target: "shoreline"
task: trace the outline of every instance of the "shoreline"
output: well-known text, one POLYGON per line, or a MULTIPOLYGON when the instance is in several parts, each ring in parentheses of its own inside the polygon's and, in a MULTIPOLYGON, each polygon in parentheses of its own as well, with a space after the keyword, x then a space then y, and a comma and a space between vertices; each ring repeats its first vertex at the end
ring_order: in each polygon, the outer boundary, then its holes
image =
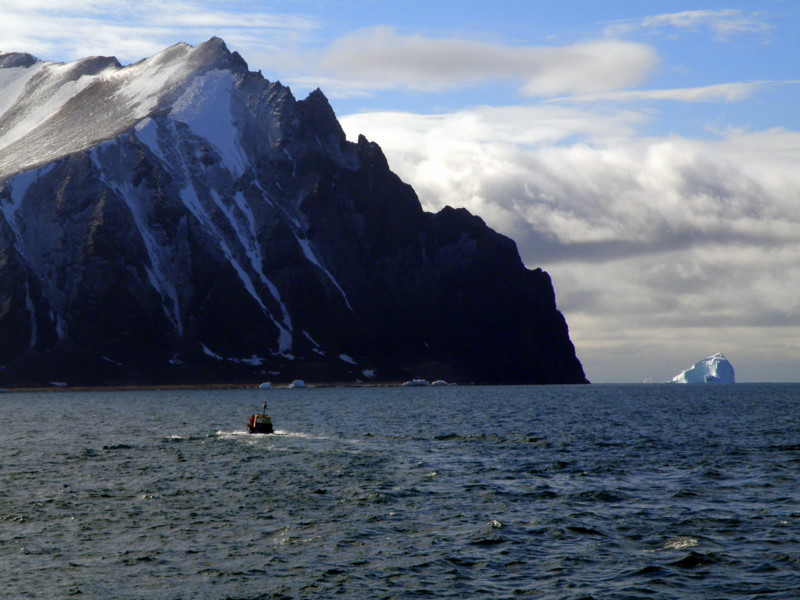
MULTIPOLYGON (((181 390, 212 390, 245 389, 260 390, 260 383, 199 383, 195 384, 137 384, 119 385, 73 386, 67 385, 4 387, 1 393, 39 393, 62 392, 112 391, 158 391, 181 390)), ((299 389, 322 388, 362 388, 403 387, 403 382, 367 382, 363 383, 349 382, 332 382, 306 383, 305 388, 290 388, 290 383, 272 384, 271 388, 263 388, 263 392, 272 389, 299 389)))

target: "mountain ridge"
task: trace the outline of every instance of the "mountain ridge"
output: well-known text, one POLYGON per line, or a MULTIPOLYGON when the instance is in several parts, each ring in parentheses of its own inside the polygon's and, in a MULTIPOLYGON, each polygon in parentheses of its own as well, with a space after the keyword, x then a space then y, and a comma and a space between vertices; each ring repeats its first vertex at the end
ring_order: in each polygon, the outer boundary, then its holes
POLYGON ((490 383, 570 383, 586 381, 546 272, 524 268, 515 244, 463 209, 424 213, 413 189, 393 174, 379 146, 363 137, 349 143, 327 99, 319 88, 300 101, 283 84, 266 80, 217 37, 199 45, 177 44, 150 58, 124 67, 110 57, 93 57, 65 64, 47 63, 24 54, 0 54, 0 88, 10 90, 0 108, 0 295, 0 381, 35 383, 64 379, 76 383, 109 383, 302 378, 314 380, 394 379, 416 375, 490 383))

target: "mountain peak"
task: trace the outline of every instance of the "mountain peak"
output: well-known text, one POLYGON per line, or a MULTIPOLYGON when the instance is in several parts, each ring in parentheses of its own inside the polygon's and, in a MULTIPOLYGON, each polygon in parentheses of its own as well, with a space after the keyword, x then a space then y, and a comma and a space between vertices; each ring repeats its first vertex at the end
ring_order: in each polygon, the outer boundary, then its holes
MULTIPOLYGON (((123 67, 114 57, 88 57, 64 64, 39 61, 30 54, 18 53, 0 55, 0 68, 10 69, 3 78, 4 87, 0 103, 0 179, 84 149, 115 137, 151 115, 165 110, 189 88, 196 79, 214 71, 228 72, 236 76, 248 73, 248 66, 238 53, 230 51, 221 37, 214 37, 196 46, 180 42, 151 57, 123 67)), ((201 95, 207 91, 195 90, 201 95)))
POLYGON ((40 61, 36 57, 28 53, 22 53, 13 52, 9 53, 0 53, 0 68, 19 68, 17 67, 27 68, 40 61))
POLYGON ((302 113, 308 116, 315 124, 316 129, 325 136, 334 139, 344 141, 346 136, 327 98, 318 87, 305 98, 297 103, 302 113))
POLYGON ((198 46, 214 46, 219 47, 225 51, 229 53, 227 46, 222 38, 217 36, 213 36, 198 46))
POLYGON ((229 69, 235 72, 247 72, 248 68, 247 64, 241 56, 236 52, 231 52, 222 38, 215 36, 208 40, 192 48, 191 46, 190 55, 193 61, 208 68, 229 69))

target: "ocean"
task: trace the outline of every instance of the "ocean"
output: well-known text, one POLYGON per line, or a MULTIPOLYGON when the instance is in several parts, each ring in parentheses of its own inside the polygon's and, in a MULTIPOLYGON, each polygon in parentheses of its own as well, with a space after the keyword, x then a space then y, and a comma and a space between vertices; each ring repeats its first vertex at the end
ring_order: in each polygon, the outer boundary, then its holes
POLYGON ((57 392, 0 394, 0 597, 12 599, 202 599, 419 598, 577 600, 799 599, 800 595, 800 384, 673 385, 653 384, 527 387, 343 388, 57 392), (276 435, 247 435, 246 420, 267 400, 276 435))

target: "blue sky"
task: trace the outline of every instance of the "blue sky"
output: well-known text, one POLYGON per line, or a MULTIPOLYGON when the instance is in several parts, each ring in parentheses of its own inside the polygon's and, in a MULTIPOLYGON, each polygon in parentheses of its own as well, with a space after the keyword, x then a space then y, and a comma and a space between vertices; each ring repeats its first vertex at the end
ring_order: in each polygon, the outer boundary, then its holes
POLYGON ((723 351, 734 364, 740 381, 800 381, 800 57, 800 3, 793 0, 707 2, 637 1, 308 0, 304 1, 0 0, 0 51, 27 51, 45 60, 66 61, 90 55, 113 55, 129 63, 180 41, 196 44, 217 34, 267 78, 288 84, 299 98, 318 86, 326 93, 351 140, 360 132, 381 144, 393 169, 416 189, 425 208, 435 211, 446 204, 466 207, 517 242, 525 264, 550 271, 581 360, 591 381, 665 380, 704 356, 723 351))

